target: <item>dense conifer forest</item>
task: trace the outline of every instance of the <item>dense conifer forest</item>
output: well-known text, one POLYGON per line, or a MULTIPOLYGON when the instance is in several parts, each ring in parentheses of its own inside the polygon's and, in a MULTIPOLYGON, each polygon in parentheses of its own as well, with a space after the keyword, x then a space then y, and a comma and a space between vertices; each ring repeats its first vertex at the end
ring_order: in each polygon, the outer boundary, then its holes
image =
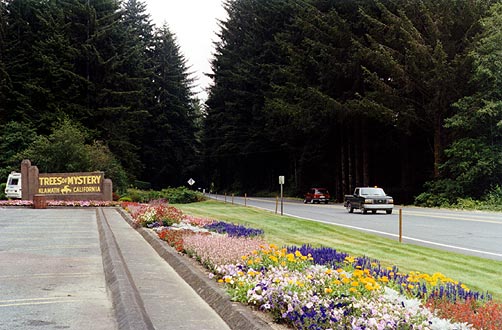
POLYGON ((228 18, 220 23, 221 29, 212 62, 212 83, 205 101, 192 94, 195 80, 169 26, 154 27, 141 0, 0 0, 0 165, 2 178, 26 156, 46 171, 106 170, 119 188, 134 185, 156 188, 183 185, 192 176, 200 188, 239 193, 266 193, 278 190, 278 175, 286 176, 286 191, 295 196, 312 186, 326 186, 338 200, 359 185, 382 186, 400 202, 411 202, 418 196, 419 203, 436 204, 462 197, 480 198, 501 190, 502 177, 502 4, 494 0, 226 0, 228 18))

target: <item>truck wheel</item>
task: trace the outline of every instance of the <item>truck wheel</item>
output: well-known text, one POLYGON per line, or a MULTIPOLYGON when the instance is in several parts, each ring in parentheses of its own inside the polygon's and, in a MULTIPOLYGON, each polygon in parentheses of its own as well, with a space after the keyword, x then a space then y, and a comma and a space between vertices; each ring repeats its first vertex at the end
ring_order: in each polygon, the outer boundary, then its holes
POLYGON ((311 204, 315 204, 315 202, 313 198, 310 202, 311 204))
POLYGON ((354 208, 352 206, 350 202, 346 204, 346 208, 348 212, 349 213, 353 213, 354 208))
POLYGON ((372 214, 376 214, 376 210, 372 210, 372 214))
POLYGON ((367 214, 367 209, 366 209, 362 207, 361 206, 361 211, 363 214, 367 214))
POLYGON ((386 214, 392 214, 392 209, 388 210, 386 210, 386 214))
POLYGON ((303 202, 304 202, 305 205, 307 202, 307 200, 305 198, 303 202))

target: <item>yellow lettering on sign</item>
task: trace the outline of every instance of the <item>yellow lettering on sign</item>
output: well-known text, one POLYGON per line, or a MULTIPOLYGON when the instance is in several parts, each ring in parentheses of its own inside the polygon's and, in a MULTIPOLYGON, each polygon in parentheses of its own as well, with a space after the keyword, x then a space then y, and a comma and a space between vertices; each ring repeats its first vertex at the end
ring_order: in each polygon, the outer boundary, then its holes
POLYGON ((60 193, 60 189, 58 188, 39 188, 38 191, 39 194, 58 194, 60 193))
POLYGON ((100 193, 101 191, 99 186, 90 186, 78 187, 78 186, 73 188, 73 192, 76 193, 100 193))

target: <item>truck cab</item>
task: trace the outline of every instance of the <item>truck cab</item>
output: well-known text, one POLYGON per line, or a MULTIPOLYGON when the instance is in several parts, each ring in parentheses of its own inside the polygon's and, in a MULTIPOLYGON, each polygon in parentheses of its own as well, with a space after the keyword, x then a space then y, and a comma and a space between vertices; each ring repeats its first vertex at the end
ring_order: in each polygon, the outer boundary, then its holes
POLYGON ((5 190, 5 194, 7 198, 12 198, 21 199, 22 197, 21 175, 21 173, 15 172, 11 172, 8 177, 5 190))
POLYGON ((353 213, 353 209, 359 209, 365 215, 369 209, 375 214, 378 210, 384 210, 387 214, 391 214, 393 210, 394 204, 393 198, 387 195, 382 188, 374 187, 356 187, 353 195, 346 195, 344 201, 344 205, 349 213, 353 213))

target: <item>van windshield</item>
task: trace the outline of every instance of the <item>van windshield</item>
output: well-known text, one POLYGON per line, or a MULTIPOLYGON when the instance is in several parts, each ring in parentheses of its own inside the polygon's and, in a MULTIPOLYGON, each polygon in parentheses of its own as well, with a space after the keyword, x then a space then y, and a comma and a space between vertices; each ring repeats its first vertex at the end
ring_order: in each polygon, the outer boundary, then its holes
POLYGON ((19 179, 17 178, 11 178, 9 185, 18 185, 19 179))

